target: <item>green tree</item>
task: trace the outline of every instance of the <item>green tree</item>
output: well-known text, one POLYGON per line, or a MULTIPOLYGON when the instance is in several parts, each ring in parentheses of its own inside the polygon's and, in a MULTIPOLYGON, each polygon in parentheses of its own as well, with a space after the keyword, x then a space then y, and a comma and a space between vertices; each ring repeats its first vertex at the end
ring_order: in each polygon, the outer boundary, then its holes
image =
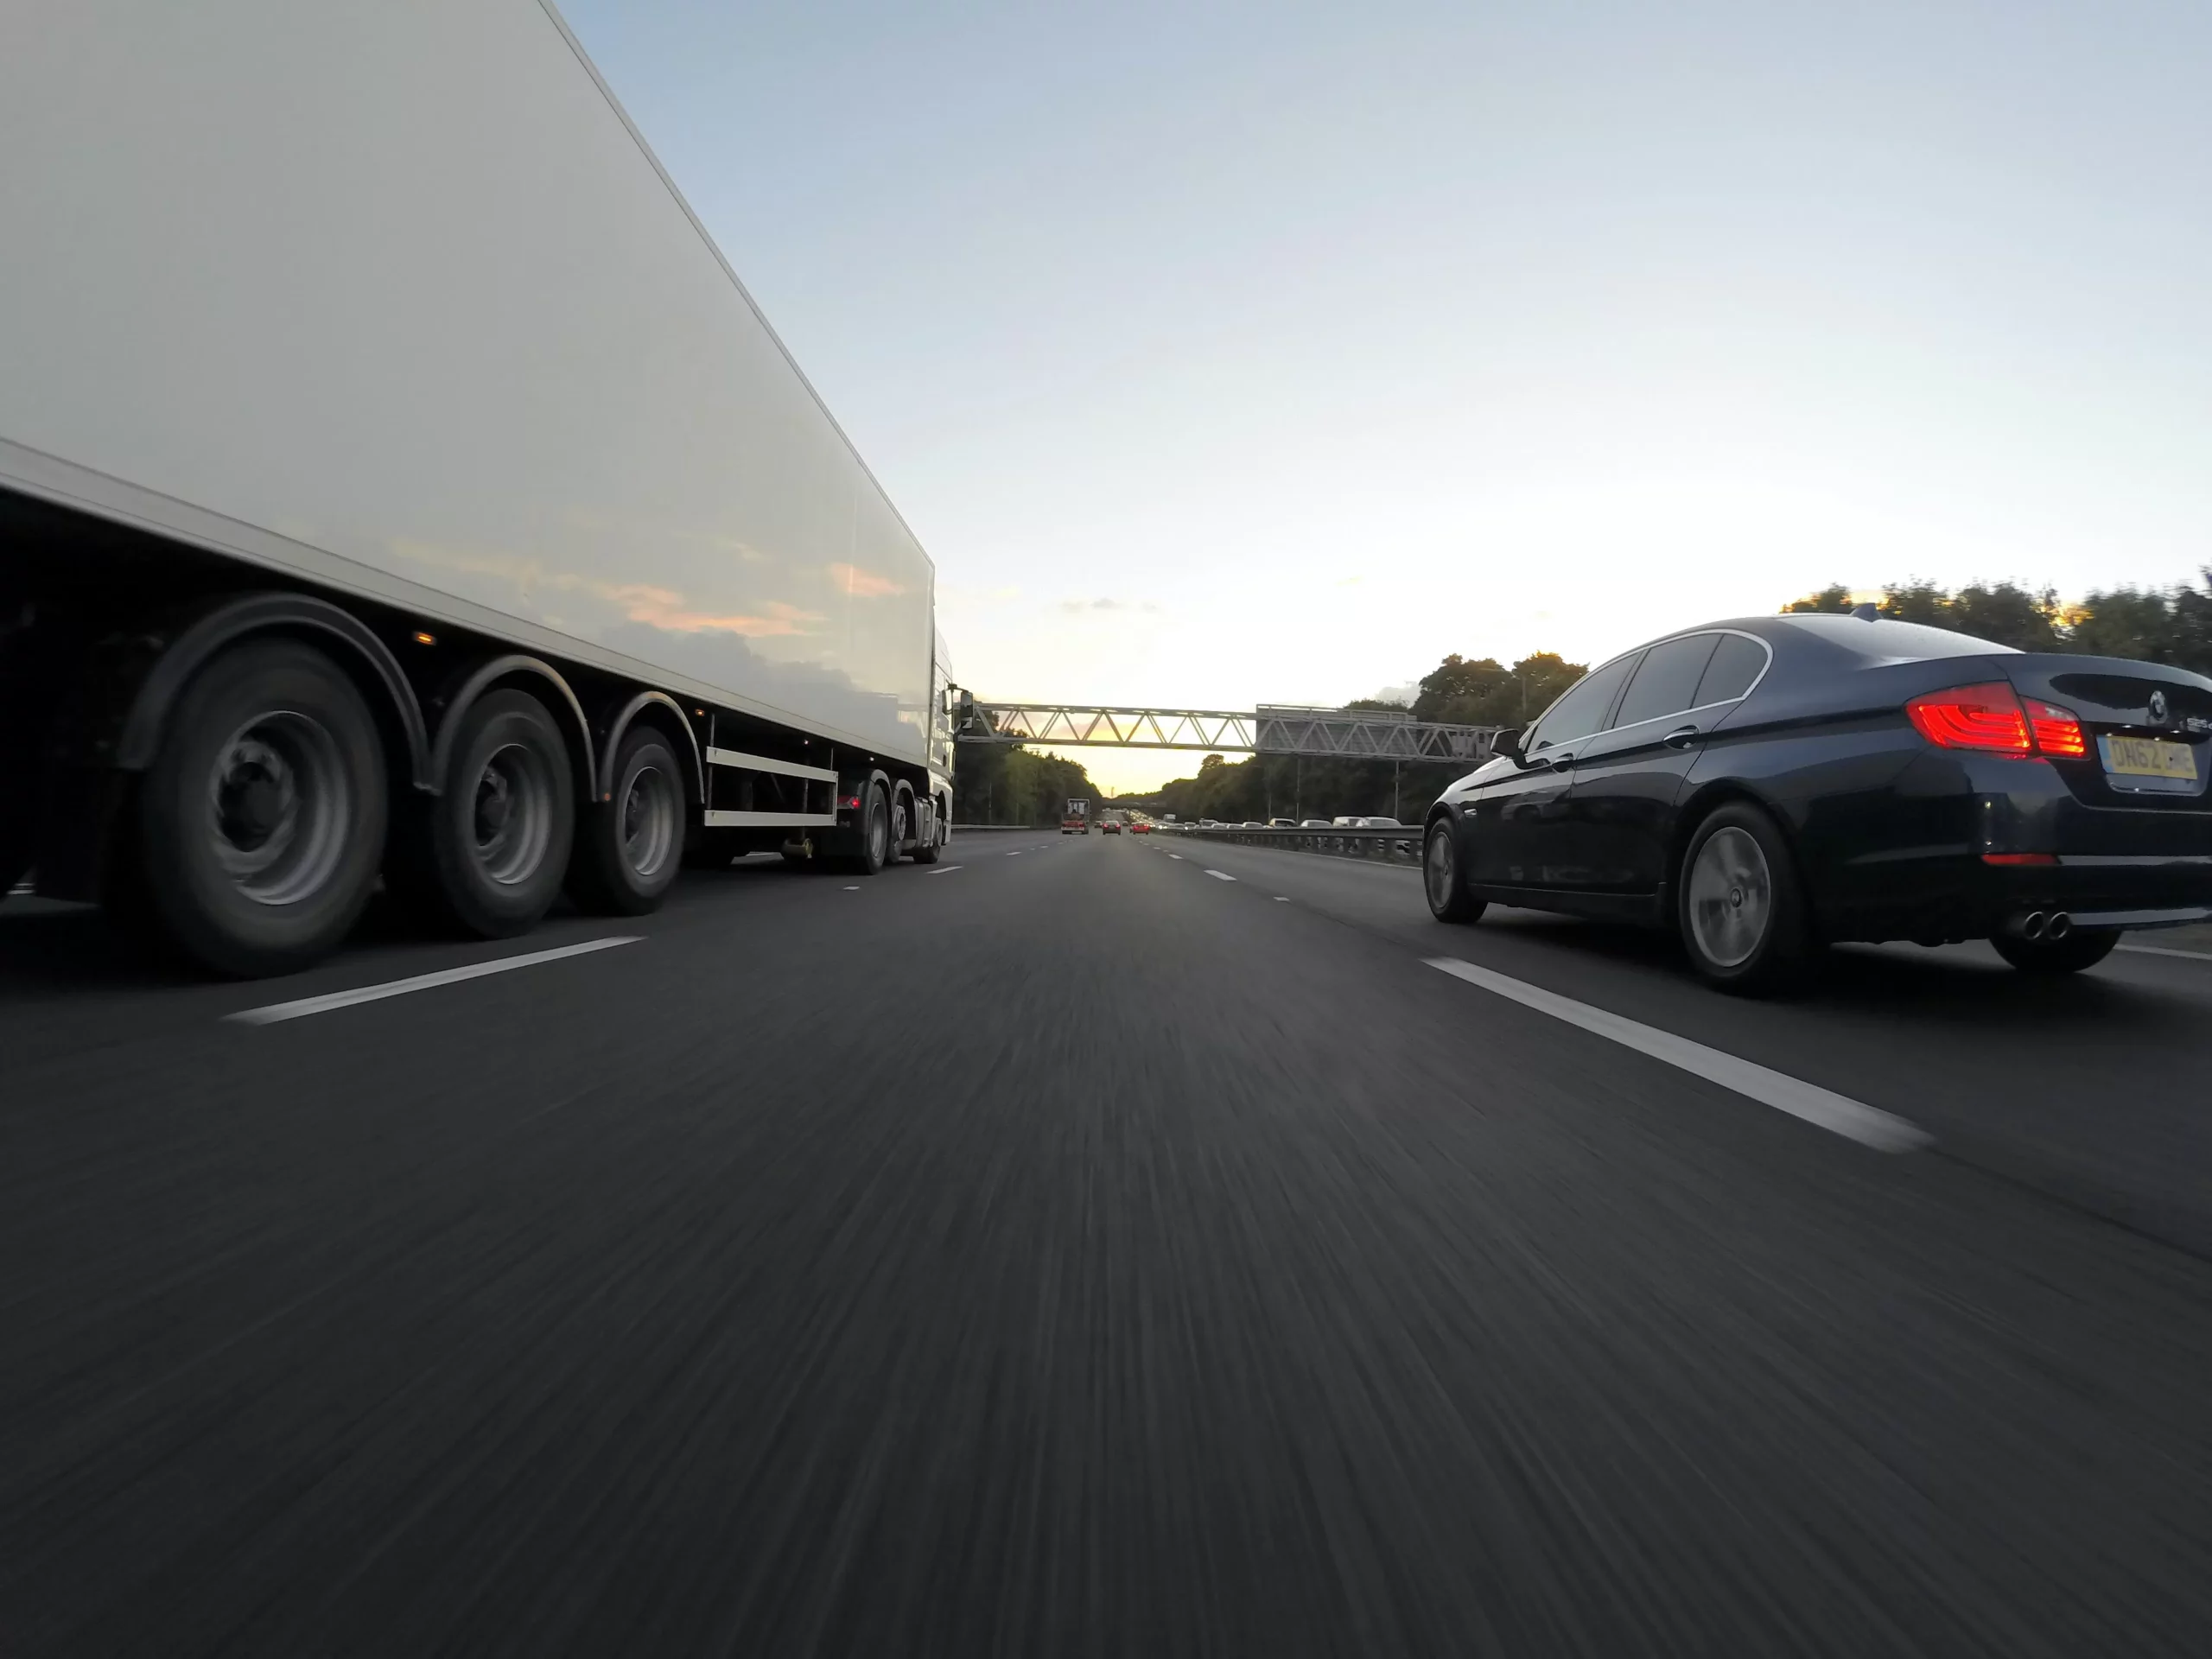
POLYGON ((2058 628, 2060 609, 2055 592, 2048 588, 2033 594, 2009 582, 1999 582, 1992 588, 1973 583, 1949 598, 1945 625, 1959 632, 2025 651, 2050 652, 2061 649, 2062 639, 2058 628))
POLYGON ((1950 595, 1931 582, 1916 578, 1906 582, 1887 586, 1878 613, 1894 620, 1940 627, 1953 627, 1950 595))
POLYGON ((2092 592, 2069 616, 2068 647, 2086 653, 2161 662, 2204 673, 2212 673, 2212 568, 2206 569, 2202 590, 2186 583, 2160 592, 2129 587, 2092 592))
POLYGON ((1847 614, 1854 609, 1850 589, 1840 584, 1833 584, 1813 594, 1786 604, 1782 608, 1783 613, 1814 613, 1847 614))
POLYGON ((1489 658, 1471 662, 1453 654, 1422 679, 1413 711, 1417 718, 1453 724, 1524 726, 1587 671, 1583 664, 1567 663, 1554 652, 1537 652, 1519 660, 1509 670, 1489 658))

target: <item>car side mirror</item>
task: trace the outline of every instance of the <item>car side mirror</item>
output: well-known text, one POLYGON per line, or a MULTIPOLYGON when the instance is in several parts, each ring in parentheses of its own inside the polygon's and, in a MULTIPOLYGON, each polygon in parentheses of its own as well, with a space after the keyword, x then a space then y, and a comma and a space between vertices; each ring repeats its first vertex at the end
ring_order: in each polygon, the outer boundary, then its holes
POLYGON ((1527 761, 1521 744, 1526 731, 1507 730, 1497 733, 1493 740, 1493 754, 1508 758, 1518 765, 1525 765, 1527 761))

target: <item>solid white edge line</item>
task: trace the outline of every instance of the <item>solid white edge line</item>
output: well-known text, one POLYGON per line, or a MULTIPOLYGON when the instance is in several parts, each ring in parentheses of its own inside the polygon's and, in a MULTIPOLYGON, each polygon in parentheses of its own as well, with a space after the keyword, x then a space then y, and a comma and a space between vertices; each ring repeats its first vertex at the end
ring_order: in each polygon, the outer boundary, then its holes
POLYGON ((1237 878, 1224 872, 1217 869, 1208 868, 1205 873, 1212 877, 1227 881, 1235 881, 1237 878))
POLYGON ((2212 962, 2212 953, 2186 950, 2171 947, 2121 944, 2114 947, 2120 951, 2190 960, 2212 962))
POLYGON ((370 986, 241 1011, 224 1016, 226 1021, 252 1025, 271 1024, 361 1003, 376 1001, 639 942, 642 936, 614 936, 431 973, 370 986))
POLYGON ((952 873, 966 867, 956 864, 944 867, 928 872, 929 875, 940 875, 952 873))
POLYGON ((1932 1137, 1909 1121, 1705 1045, 1548 991, 1455 957, 1426 958, 1430 966, 1478 987, 1637 1051, 1796 1117, 1884 1152, 1902 1152, 1931 1146, 1932 1137))

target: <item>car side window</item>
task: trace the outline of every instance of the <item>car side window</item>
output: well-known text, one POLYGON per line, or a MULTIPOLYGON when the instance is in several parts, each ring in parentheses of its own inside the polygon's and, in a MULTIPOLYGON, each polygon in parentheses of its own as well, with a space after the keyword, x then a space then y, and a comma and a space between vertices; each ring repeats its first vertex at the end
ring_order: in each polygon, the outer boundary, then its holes
POLYGON ((1588 737, 1603 728, 1617 692, 1641 658, 1633 655, 1605 666, 1586 676, 1550 707, 1536 725, 1528 753, 1532 753, 1588 737))
POLYGON ((1743 696, 1758 677, 1768 660, 1767 648, 1760 643, 1744 635, 1723 635, 1697 687, 1694 707, 1732 700, 1743 696))
POLYGON ((1669 640, 1649 648, 1625 693, 1613 725, 1625 728, 1694 707, 1698 686, 1723 635, 1704 633, 1669 640))

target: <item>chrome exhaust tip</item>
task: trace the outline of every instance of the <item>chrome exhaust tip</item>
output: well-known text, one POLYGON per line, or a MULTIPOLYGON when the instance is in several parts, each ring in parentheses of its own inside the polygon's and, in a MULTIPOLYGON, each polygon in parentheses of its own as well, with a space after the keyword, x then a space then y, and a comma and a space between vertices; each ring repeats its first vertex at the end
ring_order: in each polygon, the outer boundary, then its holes
POLYGON ((2027 912, 2016 925, 2016 930, 2019 937, 2031 941, 2044 937, 2046 923, 2044 913, 2039 911, 2027 912))
POLYGON ((2050 914, 2045 923, 2044 930, 2044 938, 2053 941, 2063 938, 2071 931, 2071 918, 2067 912, 2056 912, 2050 914))

